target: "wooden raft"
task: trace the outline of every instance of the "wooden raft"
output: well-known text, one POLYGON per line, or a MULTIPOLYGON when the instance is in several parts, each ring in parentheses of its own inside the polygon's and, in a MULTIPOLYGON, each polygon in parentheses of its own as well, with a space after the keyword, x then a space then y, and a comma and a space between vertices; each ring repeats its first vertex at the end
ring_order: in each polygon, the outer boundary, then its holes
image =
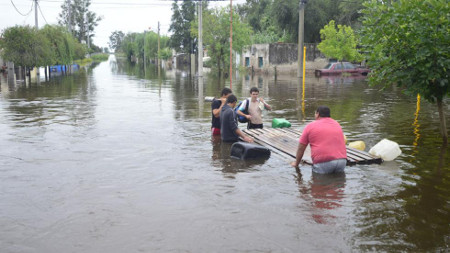
MULTIPOLYGON (((300 131, 298 131, 288 128, 266 128, 262 129, 246 129, 242 131, 253 138, 255 143, 259 144, 268 148, 273 152, 287 159, 295 159, 299 142, 299 139, 301 135, 300 131)), ((347 146, 347 165, 364 164, 371 164, 375 163, 378 164, 382 163, 382 159, 371 155, 367 152, 358 150, 347 146)), ((302 159, 306 164, 312 164, 310 147, 308 144, 302 159)))

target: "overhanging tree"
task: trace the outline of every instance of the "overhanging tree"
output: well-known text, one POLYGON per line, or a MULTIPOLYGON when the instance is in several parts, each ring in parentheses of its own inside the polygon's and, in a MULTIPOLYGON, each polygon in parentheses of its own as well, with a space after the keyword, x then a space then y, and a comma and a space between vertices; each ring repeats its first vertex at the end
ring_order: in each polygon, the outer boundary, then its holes
POLYGON ((18 66, 27 67, 34 67, 45 66, 52 63, 53 55, 51 49, 49 40, 43 35, 45 34, 39 32, 36 28, 28 26, 13 26, 15 27, 10 27, 4 30, 1 37, 3 38, 0 42, 0 48, 3 48, 2 56, 5 60, 13 62, 18 66))
POLYGON ((369 62, 372 70, 369 81, 373 84, 380 84, 386 86, 394 84, 403 88, 406 93, 415 96, 419 94, 431 103, 437 103, 440 120, 440 128, 444 143, 448 143, 448 136, 443 102, 445 98, 450 96, 449 81, 450 51, 450 16, 450 5, 448 0, 401 0, 389 4, 374 0, 365 3, 366 8, 363 12, 363 27, 361 31, 363 44, 369 52, 369 62))

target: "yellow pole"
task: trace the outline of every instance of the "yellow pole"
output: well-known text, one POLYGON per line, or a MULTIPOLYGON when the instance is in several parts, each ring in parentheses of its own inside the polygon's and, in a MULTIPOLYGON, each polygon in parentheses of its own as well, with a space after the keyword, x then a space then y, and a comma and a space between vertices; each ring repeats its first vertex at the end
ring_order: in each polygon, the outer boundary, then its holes
POLYGON ((303 52, 303 62, 302 67, 303 65, 302 86, 302 111, 303 119, 305 119, 305 62, 306 56, 305 58, 306 52, 306 47, 304 47, 303 52))

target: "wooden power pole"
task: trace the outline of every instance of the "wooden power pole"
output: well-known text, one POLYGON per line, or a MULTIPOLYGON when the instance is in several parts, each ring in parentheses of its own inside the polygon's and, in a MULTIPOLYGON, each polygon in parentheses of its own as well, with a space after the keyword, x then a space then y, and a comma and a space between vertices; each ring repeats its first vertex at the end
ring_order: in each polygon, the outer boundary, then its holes
POLYGON ((300 0, 299 7, 299 19, 298 38, 298 67, 297 76, 298 78, 302 77, 303 69, 303 57, 304 37, 304 10, 306 2, 306 0, 300 0))
POLYGON ((198 76, 201 77, 203 76, 203 50, 202 31, 202 0, 198 1, 198 76))

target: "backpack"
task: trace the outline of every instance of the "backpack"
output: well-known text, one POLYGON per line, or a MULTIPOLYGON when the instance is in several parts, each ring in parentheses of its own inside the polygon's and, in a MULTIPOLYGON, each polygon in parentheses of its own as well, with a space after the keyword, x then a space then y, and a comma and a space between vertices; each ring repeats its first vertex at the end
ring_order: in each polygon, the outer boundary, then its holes
MULTIPOLYGON (((237 119, 240 123, 246 123, 248 122, 247 118, 238 114, 237 111, 238 111, 240 107, 243 102, 242 100, 240 103, 239 101, 239 103, 234 110, 235 110, 235 112, 237 119)), ((245 114, 249 114, 248 109, 249 105, 249 101, 250 100, 246 99, 246 103, 245 110, 241 112, 243 112, 245 114)))

